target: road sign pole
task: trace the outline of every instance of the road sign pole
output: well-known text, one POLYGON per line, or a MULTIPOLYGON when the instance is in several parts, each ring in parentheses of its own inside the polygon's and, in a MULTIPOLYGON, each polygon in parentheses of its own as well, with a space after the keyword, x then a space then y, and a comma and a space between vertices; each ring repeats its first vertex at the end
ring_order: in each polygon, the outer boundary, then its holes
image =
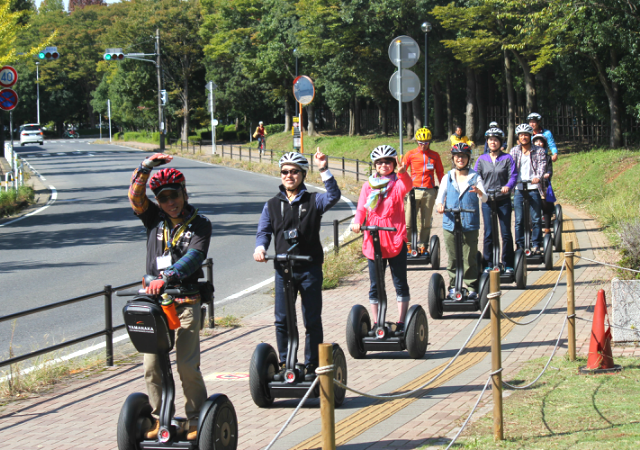
POLYGON ((110 105, 110 101, 108 98, 107 103, 108 109, 109 127, 109 141, 111 144, 112 140, 111 121, 111 114, 110 105))
POLYGON ((214 85, 213 81, 208 82, 209 90, 209 105, 211 125, 212 131, 211 130, 212 142, 212 154, 215 155, 216 153, 215 133, 214 116, 214 90, 213 85, 214 85))
POLYGON ((10 131, 11 139, 10 138, 11 145, 11 149, 13 153, 14 146, 13 142, 14 136, 13 138, 14 133, 13 122, 12 109, 10 112, 10 131))
POLYGON ((300 153, 302 154, 304 153, 303 144, 303 114, 302 103, 299 103, 299 116, 300 136, 300 153))
POLYGON ((401 157, 403 154, 403 118, 402 111, 403 107, 402 96, 402 60, 401 47, 402 43, 400 39, 397 40, 398 56, 397 63, 398 69, 398 92, 399 114, 399 150, 401 157))
POLYGON ((40 124, 40 106, 39 85, 39 64, 40 63, 36 62, 36 72, 37 78, 36 82, 37 90, 37 123, 40 124))
POLYGON ((160 33, 159 29, 160 28, 156 29, 156 34, 155 38, 156 42, 156 57, 157 81, 158 91, 157 95, 158 103, 158 121, 160 134, 159 141, 160 150, 162 153, 165 149, 164 129, 163 124, 163 108, 161 94, 162 87, 161 74, 161 67, 160 44, 160 33))

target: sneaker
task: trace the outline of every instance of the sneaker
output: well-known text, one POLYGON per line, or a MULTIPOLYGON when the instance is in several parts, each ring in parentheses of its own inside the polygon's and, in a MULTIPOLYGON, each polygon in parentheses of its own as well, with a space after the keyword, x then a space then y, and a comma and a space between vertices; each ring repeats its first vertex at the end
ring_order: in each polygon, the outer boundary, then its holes
POLYGON ((452 299, 453 299, 456 292, 455 288, 450 288, 448 294, 449 298, 452 299))
POLYGON ((159 426, 159 420, 154 418, 154 422, 151 429, 146 432, 145 436, 147 440, 155 440, 158 438, 159 426))
POLYGON ((401 336, 403 335, 405 330, 405 326, 404 322, 397 322, 396 325, 395 332, 394 332, 396 336, 401 336))
POLYGON ((191 425, 186 435, 186 440, 188 441, 192 441, 196 439, 197 438, 198 430, 197 425, 191 425))
POLYGON ((487 268, 486 266, 483 272, 486 273, 490 273, 492 271, 492 267, 491 266, 487 266, 487 268))
POLYGON ((315 372, 317 368, 317 364, 311 363, 307 363, 305 367, 305 378, 304 376, 305 381, 313 381, 316 377, 317 376, 315 372))
POLYGON ((284 379, 284 375, 286 363, 285 362, 281 362, 279 365, 278 371, 275 375, 274 373, 273 381, 283 381, 284 379))
POLYGON ((510 267, 505 267, 505 274, 513 274, 514 272, 514 268, 510 267))
POLYGON ((469 292, 468 296, 468 300, 477 300, 478 298, 478 296, 476 292, 469 292))
POLYGON ((411 244, 409 243, 406 244, 407 250, 407 255, 410 256, 411 254, 411 244))
POLYGON ((536 247, 534 250, 534 254, 537 255, 541 255, 542 253, 542 249, 540 247, 536 247))

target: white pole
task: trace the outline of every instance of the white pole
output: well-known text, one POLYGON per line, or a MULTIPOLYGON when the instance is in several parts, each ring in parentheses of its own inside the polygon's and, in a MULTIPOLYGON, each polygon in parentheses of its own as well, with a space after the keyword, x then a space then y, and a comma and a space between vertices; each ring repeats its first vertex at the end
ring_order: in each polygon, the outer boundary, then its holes
POLYGON ((109 126, 109 141, 111 144, 112 140, 111 121, 111 119, 110 102, 109 98, 107 102, 108 108, 109 126))
POLYGON ((101 118, 102 118, 101 114, 99 114, 99 128, 100 140, 102 140, 102 122, 101 118))
POLYGON ((39 87, 39 64, 40 63, 36 62, 36 66, 37 82, 36 84, 37 88, 37 123, 40 124, 40 106, 39 87))
POLYGON ((402 111, 403 113, 402 90, 402 66, 401 45, 401 41, 400 39, 397 40, 398 56, 398 75, 397 82, 398 90, 399 114, 399 152, 402 157, 403 154, 403 118, 402 111))

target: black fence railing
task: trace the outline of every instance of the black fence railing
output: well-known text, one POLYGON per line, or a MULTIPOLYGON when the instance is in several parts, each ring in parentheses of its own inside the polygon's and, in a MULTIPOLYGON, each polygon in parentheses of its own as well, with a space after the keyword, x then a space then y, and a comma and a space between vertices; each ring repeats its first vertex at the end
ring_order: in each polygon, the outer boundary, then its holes
MULTIPOLYGON (((109 285, 105 285, 102 291, 95 292, 35 308, 0 317, 0 323, 12 320, 64 306, 76 303, 104 295, 105 316, 104 321, 105 325, 103 329, 75 339, 41 349, 22 355, 10 358, 0 362, 0 367, 7 366, 13 364, 64 348, 102 336, 106 337, 106 362, 107 366, 113 366, 113 333, 125 327, 124 323, 114 327, 112 324, 112 293, 122 290, 131 288, 140 285, 140 281, 130 283, 115 287, 109 285)), ((214 328, 214 312, 213 297, 207 301, 203 303, 207 308, 205 323, 208 328, 214 328)), ((210 258, 203 263, 202 267, 206 268, 206 281, 213 283, 213 260, 210 258)))
POLYGON ((356 237, 352 239, 341 244, 340 241, 339 225, 344 222, 351 221, 356 215, 352 215, 340 220, 334 220, 333 223, 334 253, 338 254, 341 247, 349 246, 350 244, 359 240, 363 237, 362 233, 356 237))

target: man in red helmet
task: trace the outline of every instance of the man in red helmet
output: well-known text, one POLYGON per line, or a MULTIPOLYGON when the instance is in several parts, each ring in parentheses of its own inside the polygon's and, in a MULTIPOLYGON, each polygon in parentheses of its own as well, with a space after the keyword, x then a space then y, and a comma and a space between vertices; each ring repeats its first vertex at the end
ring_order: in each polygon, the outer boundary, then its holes
MULTIPOLYGON (((184 175, 176 169, 166 168, 159 171, 149 180, 152 168, 171 162, 173 156, 157 153, 143 161, 133 174, 129 191, 129 198, 133 211, 141 220, 147 231, 147 246, 146 273, 158 277, 145 288, 148 294, 159 295, 167 284, 193 288, 197 291, 198 279, 204 277, 202 265, 207 256, 212 228, 209 220, 204 216, 197 214, 197 210, 189 204, 184 175), (157 202, 151 202, 146 195, 147 180, 157 202)), ((206 388, 200 369, 200 350, 199 339, 201 308, 200 303, 200 293, 176 299, 177 312, 182 326, 176 330, 175 348, 177 368, 181 379, 185 400, 185 411, 190 425, 186 440, 196 440, 199 410, 207 398, 206 388)), ((161 405, 161 373, 157 356, 153 354, 144 354, 144 373, 153 415, 156 419, 151 429, 145 432, 147 439, 156 439, 159 431, 158 413, 161 405)))

